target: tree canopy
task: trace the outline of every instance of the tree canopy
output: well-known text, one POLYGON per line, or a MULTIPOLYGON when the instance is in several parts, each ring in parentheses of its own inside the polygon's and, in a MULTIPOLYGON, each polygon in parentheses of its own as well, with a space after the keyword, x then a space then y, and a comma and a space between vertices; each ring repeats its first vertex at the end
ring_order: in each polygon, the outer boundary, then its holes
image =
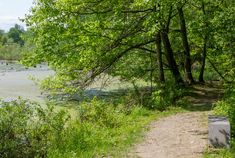
POLYGON ((179 84, 186 82, 190 84, 195 81, 191 68, 196 62, 200 63, 200 70, 199 81, 204 83, 204 70, 208 61, 213 69, 224 79, 231 73, 231 68, 234 63, 234 17, 235 9, 233 0, 218 1, 206 0, 187 1, 179 0, 164 0, 162 1, 152 0, 66 0, 36 0, 30 14, 25 19, 30 31, 32 32, 33 39, 36 46, 35 52, 29 56, 25 63, 33 63, 45 61, 57 71, 57 80, 60 86, 83 87, 87 85, 91 82, 98 76, 103 73, 119 76, 124 79, 131 80, 138 78, 144 79, 148 81, 153 79, 164 82, 165 78, 169 80, 171 77, 164 77, 164 73, 170 70, 175 81, 179 84), (220 69, 228 69, 225 74, 220 74, 220 69))

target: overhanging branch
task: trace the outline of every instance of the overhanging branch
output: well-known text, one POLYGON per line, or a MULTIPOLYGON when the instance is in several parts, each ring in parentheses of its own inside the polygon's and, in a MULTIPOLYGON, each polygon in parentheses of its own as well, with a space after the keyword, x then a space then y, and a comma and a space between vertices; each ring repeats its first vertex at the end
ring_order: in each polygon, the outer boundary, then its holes
POLYGON ((87 78, 84 82, 85 85, 87 85, 91 82, 88 81, 91 81, 97 76, 106 71, 113 65, 117 62, 127 53, 132 50, 140 47, 151 43, 155 41, 153 38, 152 40, 151 40, 141 43, 131 46, 128 48, 127 48, 123 51, 119 53, 114 57, 106 64, 102 66, 96 67, 92 70, 94 70, 89 78, 87 78))
POLYGON ((207 58, 209 62, 213 68, 222 79, 227 82, 232 82, 230 81, 229 81, 222 75, 214 64, 209 58, 208 56, 207 58))

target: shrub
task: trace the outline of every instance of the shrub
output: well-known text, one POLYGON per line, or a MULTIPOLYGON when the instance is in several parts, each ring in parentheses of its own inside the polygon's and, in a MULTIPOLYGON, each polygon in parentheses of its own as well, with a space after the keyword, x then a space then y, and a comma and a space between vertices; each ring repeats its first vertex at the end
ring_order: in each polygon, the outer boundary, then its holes
POLYGON ((9 43, 7 44, 2 46, 1 44, 0 47, 0 59, 9 60, 16 60, 20 59, 21 53, 21 48, 19 44, 13 43, 9 43))
POLYGON ((88 122, 95 123, 98 125, 107 127, 111 128, 119 126, 121 118, 124 114, 122 110, 117 107, 116 108, 111 104, 107 103, 103 101, 99 101, 95 98, 90 102, 83 102, 83 103, 79 105, 79 111, 80 121, 83 122, 88 122))
POLYGON ((124 105, 114 105, 94 98, 91 102, 84 102, 78 105, 79 117, 69 123, 61 142, 56 144, 48 153, 48 157, 56 158, 87 157, 109 157, 124 151, 134 142, 143 129, 143 126, 149 123, 155 117, 153 112, 143 108, 135 106, 127 113, 123 110, 124 105))
POLYGON ((64 111, 54 110, 52 106, 42 108, 42 107, 35 103, 23 100, 18 100, 8 103, 1 101, 0 116, 0 157, 6 158, 19 158, 23 157, 27 158, 36 157, 65 158, 90 157, 108 157, 117 155, 120 157, 121 153, 124 151, 140 137, 141 133, 145 128, 142 127, 146 126, 152 120, 156 118, 156 113, 140 106, 133 106, 126 111, 126 106, 121 104, 114 104, 102 101, 95 98, 92 101, 80 103, 78 110, 74 109, 73 113, 78 112, 79 113, 78 117, 69 120, 68 114, 64 111))
POLYGON ((5 158, 14 157, 14 158, 21 157, 29 158, 34 157, 46 157, 47 153, 53 142, 59 141, 64 131, 64 127, 67 117, 64 111, 54 112, 53 107, 41 108, 38 104, 24 100, 16 100, 11 102, 7 102, 1 101, 0 104, 1 105, 0 112, 0 157, 7 157, 5 158))
POLYGON ((213 110, 214 114, 219 115, 227 116, 229 119, 231 125, 232 135, 234 138, 235 136, 235 84, 231 84, 233 85, 226 85, 224 98, 223 100, 218 102, 215 105, 214 103, 214 108, 213 110))
POLYGON ((156 109, 162 111, 166 110, 168 107, 177 103, 175 102, 183 97, 184 90, 180 87, 175 85, 176 84, 170 83, 166 83, 168 84, 161 85, 159 88, 159 90, 154 91, 152 94, 150 102, 148 103, 150 108, 152 109, 156 109))

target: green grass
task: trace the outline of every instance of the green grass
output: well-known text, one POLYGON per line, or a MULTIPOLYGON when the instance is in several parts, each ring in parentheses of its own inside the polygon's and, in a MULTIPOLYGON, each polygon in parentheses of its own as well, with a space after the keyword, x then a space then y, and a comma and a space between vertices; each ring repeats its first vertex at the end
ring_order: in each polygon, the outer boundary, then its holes
MULTIPOLYGON (((148 130, 148 126, 150 122, 154 120, 181 112, 183 112, 183 110, 179 108, 170 108, 164 112, 153 111, 140 107, 134 107, 127 115, 124 111, 120 112, 123 108, 118 108, 118 111, 112 109, 111 107, 109 110, 101 112, 103 117, 96 118, 97 113, 100 117, 100 115, 97 109, 95 111, 91 110, 88 115, 89 120, 87 120, 82 123, 75 121, 71 123, 67 134, 65 134, 64 140, 60 140, 60 146, 57 146, 49 151, 49 157, 53 158, 64 157, 62 158, 80 157, 84 158, 97 157, 106 157, 110 156, 115 157, 124 157, 128 151, 128 150, 133 144, 142 140, 144 133, 148 130), (103 116, 107 113, 105 112, 109 112, 107 116, 103 116), (94 117, 94 120, 90 119, 94 117)), ((91 104, 94 106, 97 106, 93 104, 101 104, 96 102, 91 104)))
POLYGON ((233 149, 229 149, 231 150, 227 149, 220 149, 214 150, 216 149, 212 150, 214 149, 207 149, 207 150, 204 155, 204 158, 234 158, 235 156, 235 150, 233 149))

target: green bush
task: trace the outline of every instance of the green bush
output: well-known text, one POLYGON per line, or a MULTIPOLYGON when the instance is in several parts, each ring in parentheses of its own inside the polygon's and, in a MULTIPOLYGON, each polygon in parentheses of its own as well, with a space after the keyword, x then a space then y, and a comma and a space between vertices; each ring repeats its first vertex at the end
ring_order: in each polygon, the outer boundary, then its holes
POLYGON ((120 155, 120 151, 126 150, 127 147, 135 141, 137 136, 141 133, 143 126, 149 123, 154 117, 153 112, 146 109, 140 107, 134 106, 131 109, 127 114, 125 111, 125 107, 122 105, 114 105, 95 98, 89 102, 84 102, 78 105, 79 106, 78 110, 79 114, 78 115, 79 117, 69 123, 68 126, 60 143, 54 145, 48 153, 48 157, 56 158, 61 157, 61 158, 82 157, 108 157, 115 154, 120 155))
POLYGON ((139 138, 145 126, 158 116, 163 116, 169 113, 162 113, 154 112, 139 106, 131 106, 126 113, 126 106, 122 104, 114 104, 95 99, 89 102, 78 103, 78 110, 74 108, 72 113, 76 113, 77 118, 70 119, 66 113, 50 106, 43 108, 38 105, 38 104, 23 100, 19 100, 8 103, 1 101, 0 116, 0 157, 14 158, 21 157, 27 158, 36 157, 64 158, 91 157, 106 157, 115 156, 119 157, 139 138))
POLYGON ((50 106, 43 108, 38 105, 38 104, 24 100, 18 100, 8 103, 1 101, 0 116, 0 157, 7 158, 13 158, 22 157, 26 158, 37 157, 65 158, 78 157, 99 157, 111 155, 120 154, 118 151, 122 151, 126 149, 126 147, 133 143, 136 138, 136 136, 140 134, 143 126, 150 122, 154 117, 152 112, 143 108, 133 106, 129 113, 125 113, 124 106, 122 105, 116 105, 95 99, 90 102, 86 102, 79 104, 79 109, 74 111, 79 113, 77 118, 68 120, 69 118, 66 112, 52 109, 54 108, 50 106))
POLYGON ((64 127, 67 117, 64 111, 54 112, 53 107, 43 108, 38 105, 38 104, 24 100, 15 100, 17 101, 7 102, 1 101, 0 104, 1 105, 0 112, 0 157, 13 158, 22 157, 26 158, 37 157, 45 157, 53 142, 59 141, 64 131, 64 127))
POLYGON ((82 122, 86 122, 95 123, 96 125, 108 127, 112 128, 116 127, 120 125, 121 121, 120 121, 124 115, 123 111, 121 110, 122 108, 115 107, 111 104, 107 103, 103 101, 99 101, 95 98, 90 102, 85 102, 80 104, 79 107, 79 111, 80 121, 82 122))
POLYGON ((184 93, 184 89, 172 83, 168 83, 159 87, 159 90, 154 91, 152 94, 150 102, 148 103, 150 108, 152 109, 156 109, 162 111, 166 110, 169 106, 176 104, 176 101, 182 98, 184 93))
POLYGON ((223 100, 218 102, 215 104, 214 105, 214 110, 213 108, 214 114, 219 115, 227 116, 229 119, 231 126, 231 128, 232 136, 235 137, 235 84, 229 84, 231 85, 226 85, 224 98, 223 100))

